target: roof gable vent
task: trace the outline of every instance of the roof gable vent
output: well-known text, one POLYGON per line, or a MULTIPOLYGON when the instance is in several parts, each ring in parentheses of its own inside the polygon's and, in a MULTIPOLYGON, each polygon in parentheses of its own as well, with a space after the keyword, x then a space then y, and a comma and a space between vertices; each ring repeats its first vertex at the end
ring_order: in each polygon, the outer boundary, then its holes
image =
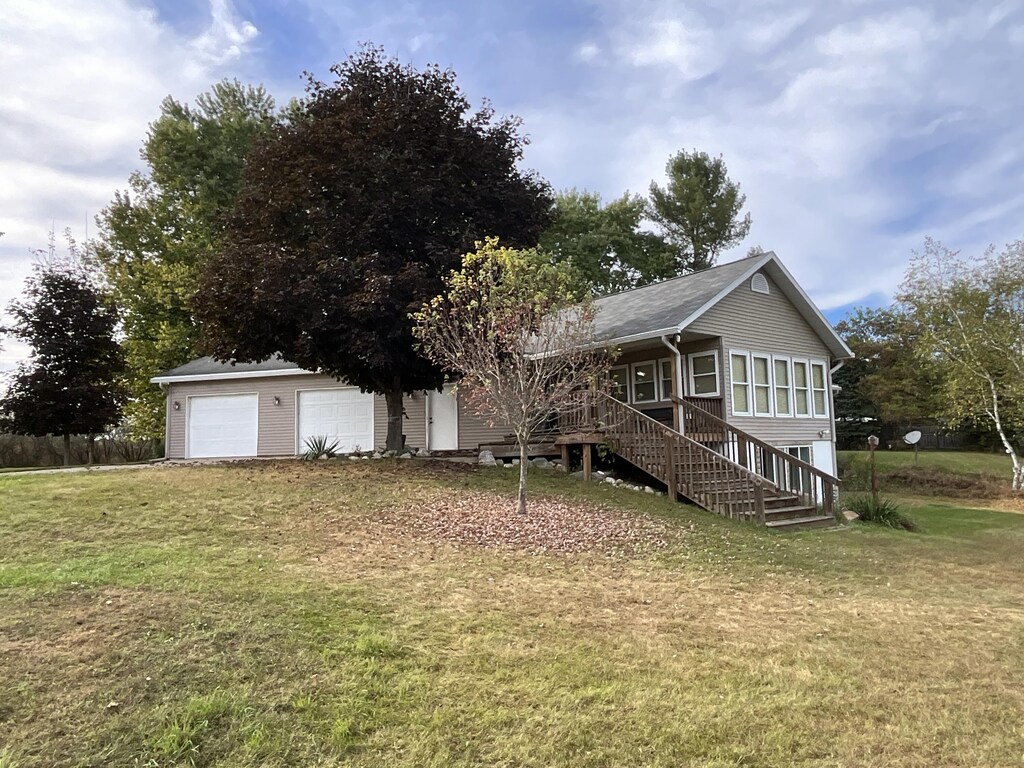
POLYGON ((769 286, 767 278, 760 272, 753 275, 750 285, 751 291, 764 294, 769 294, 769 286))

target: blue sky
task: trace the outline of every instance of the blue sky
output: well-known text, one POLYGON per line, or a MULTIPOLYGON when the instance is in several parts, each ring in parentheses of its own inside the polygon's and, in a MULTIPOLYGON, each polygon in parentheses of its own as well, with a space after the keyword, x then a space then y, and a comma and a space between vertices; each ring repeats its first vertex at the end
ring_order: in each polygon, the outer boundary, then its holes
MULTIPOLYGON (((1024 57, 1024 2, 934 2, 918 5, 890 0, 678 2, 651 0, 360 2, 304 0, 5 0, 0 7, 0 232, 0 307, 14 297, 50 227, 70 227, 81 240, 91 219, 140 165, 138 149, 164 95, 189 100, 224 76, 265 84, 281 103, 301 91, 303 69, 325 78, 328 67, 365 42, 374 42, 405 61, 451 66, 472 101, 489 98, 499 113, 520 115, 532 140, 525 161, 555 186, 594 189, 608 198, 662 181, 665 160, 679 148, 697 148, 724 157, 734 179, 741 183, 754 224, 747 241, 724 259, 737 258, 752 244, 775 250, 829 318, 838 319, 851 305, 884 303, 897 287, 912 251, 929 235, 970 254, 1024 236, 1024 57)), ((0 355, 0 369, 9 367, 25 350, 11 344, 0 355)))

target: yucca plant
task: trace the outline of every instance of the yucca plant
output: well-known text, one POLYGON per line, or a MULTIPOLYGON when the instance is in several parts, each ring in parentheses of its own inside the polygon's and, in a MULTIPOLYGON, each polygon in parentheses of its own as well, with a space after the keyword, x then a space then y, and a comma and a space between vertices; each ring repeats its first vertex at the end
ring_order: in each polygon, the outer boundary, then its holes
POLYGON ((339 444, 337 440, 329 441, 329 437, 322 435, 307 438, 305 442, 306 450, 303 458, 311 460, 323 458, 331 458, 337 455, 339 444))
POLYGON ((906 515, 898 503, 891 499, 881 497, 876 500, 869 495, 851 497, 848 501, 847 507, 858 515, 861 521, 909 531, 916 531, 917 527, 913 520, 906 515))

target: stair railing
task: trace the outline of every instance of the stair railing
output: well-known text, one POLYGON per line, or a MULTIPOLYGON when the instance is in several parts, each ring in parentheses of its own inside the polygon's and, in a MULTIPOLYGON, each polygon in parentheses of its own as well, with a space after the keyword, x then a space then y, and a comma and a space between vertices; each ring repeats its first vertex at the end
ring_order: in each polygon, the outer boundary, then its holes
POLYGON ((688 399, 673 398, 680 411, 681 432, 712 449, 762 478, 783 493, 795 495, 799 498, 799 505, 819 508, 823 515, 833 516, 835 499, 840 482, 837 478, 792 455, 729 424, 723 419, 695 405, 688 399))
POLYGON ((679 493, 707 510, 734 519, 765 524, 765 480, 742 465, 651 418, 605 393, 585 390, 576 393, 573 404, 563 412, 562 431, 602 432, 620 456, 665 483, 670 497, 676 498, 679 493))

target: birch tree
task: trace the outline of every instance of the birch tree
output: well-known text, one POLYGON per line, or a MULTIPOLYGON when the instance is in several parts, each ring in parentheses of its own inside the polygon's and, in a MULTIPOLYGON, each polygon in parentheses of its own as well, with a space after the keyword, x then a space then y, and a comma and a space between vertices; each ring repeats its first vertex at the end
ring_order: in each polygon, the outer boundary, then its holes
POLYGON ((922 252, 914 256, 898 298, 920 325, 919 354, 943 369, 942 406, 951 421, 986 423, 993 428, 1013 464, 1012 488, 1018 492, 1024 489, 1024 468, 1020 457, 1021 437, 1024 433, 1024 240, 1013 243, 1000 253, 991 247, 981 259, 969 260, 929 238, 922 252))
POLYGON ((607 372, 613 353, 599 344, 594 329, 595 307, 589 299, 574 300, 574 275, 564 264, 554 264, 538 249, 516 250, 499 246, 495 237, 477 244, 477 250, 464 256, 461 269, 452 272, 444 282, 444 292, 423 306, 415 316, 414 334, 419 340, 422 352, 438 366, 458 376, 456 390, 471 408, 494 424, 507 424, 515 435, 520 452, 520 471, 517 512, 526 515, 527 445, 548 420, 572 405, 579 390, 597 384, 607 372))

